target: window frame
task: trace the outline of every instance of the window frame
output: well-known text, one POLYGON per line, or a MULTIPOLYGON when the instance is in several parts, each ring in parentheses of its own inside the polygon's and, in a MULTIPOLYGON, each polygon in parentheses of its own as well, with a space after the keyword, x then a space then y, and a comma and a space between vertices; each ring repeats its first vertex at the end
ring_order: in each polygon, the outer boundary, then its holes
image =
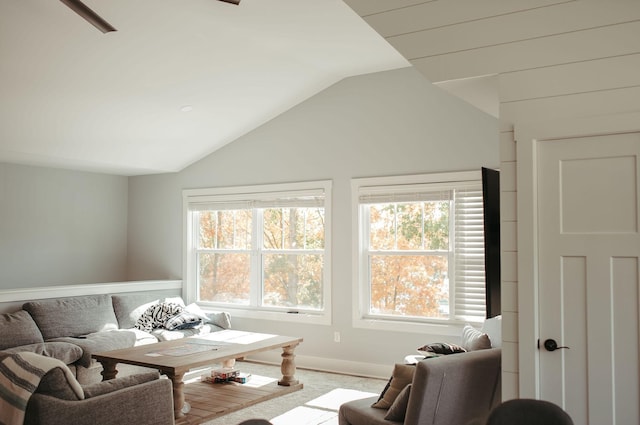
MULTIPOLYGON (((183 189, 183 280, 184 278, 183 295, 187 303, 195 302, 205 310, 225 310, 237 317, 285 321, 314 324, 330 325, 332 318, 331 293, 331 200, 332 182, 328 180, 307 182, 195 189, 183 189), (255 297, 262 293, 262 283, 251 278, 252 292, 250 305, 236 305, 198 300, 198 278, 197 243, 198 237, 190 205, 206 202, 227 202, 259 199, 265 196, 285 197, 292 194, 310 194, 323 193, 325 233, 323 256, 323 278, 322 282, 323 306, 322 310, 285 309, 277 307, 261 306, 255 297)), ((256 244, 257 240, 252 240, 252 251, 258 251, 256 244)), ((262 275, 262 265, 256 263, 251 266, 258 266, 262 275)), ((255 255, 254 259, 262 257, 255 255)))
MULTIPOLYGON (((354 305, 352 319, 353 327, 358 328, 393 331, 398 332, 414 332, 427 333, 435 335, 458 336, 465 323, 480 324, 482 320, 434 319, 418 319, 411 317, 377 315, 369 313, 370 299, 370 286, 368 268, 368 251, 364 251, 368 243, 369 232, 368 223, 363 220, 363 210, 360 195, 367 194, 401 192, 409 186, 423 185, 428 186, 435 191, 440 190, 450 190, 470 183, 481 187, 481 170, 476 171, 467 171, 383 177, 357 178, 351 180, 352 208, 353 250, 352 256, 353 266, 353 293, 354 305)), ((455 245, 449 251, 449 269, 455 268, 454 260, 455 252, 455 245)), ((453 281, 449 287, 450 294, 454 294, 455 288, 453 281)), ((454 233, 451 233, 450 245, 453 245, 454 233)), ((450 228, 454 228, 455 224, 451 219, 450 228)))

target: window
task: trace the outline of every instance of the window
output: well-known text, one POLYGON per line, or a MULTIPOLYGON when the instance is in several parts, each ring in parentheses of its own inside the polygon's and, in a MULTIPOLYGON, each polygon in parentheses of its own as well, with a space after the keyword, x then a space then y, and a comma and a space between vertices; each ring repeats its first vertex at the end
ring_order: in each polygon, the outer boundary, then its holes
POLYGON ((357 326, 367 323, 377 326, 389 322, 446 324, 482 321, 485 315, 484 254, 482 187, 480 172, 453 173, 352 180, 357 236, 357 254, 356 280, 359 284, 356 296, 360 301, 360 307, 354 316, 357 326))
POLYGON ((330 263, 328 254, 330 221, 330 181, 183 191, 187 229, 186 234, 186 272, 187 298, 204 306, 221 307, 244 311, 246 317, 282 317, 282 313, 294 313, 298 317, 330 319, 330 263))

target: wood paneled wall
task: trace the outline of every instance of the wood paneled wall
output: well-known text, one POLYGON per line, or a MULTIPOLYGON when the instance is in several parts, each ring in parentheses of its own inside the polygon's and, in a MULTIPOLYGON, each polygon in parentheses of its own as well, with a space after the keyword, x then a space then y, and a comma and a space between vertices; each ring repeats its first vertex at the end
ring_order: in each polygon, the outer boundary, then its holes
POLYGON ((510 131, 517 122, 551 120, 584 116, 622 113, 640 109, 640 2, 633 0, 611 0, 605 1, 583 0, 562 1, 554 0, 458 0, 454 1, 346 0, 350 6, 433 83, 497 74, 499 83, 499 113, 503 130, 510 131))

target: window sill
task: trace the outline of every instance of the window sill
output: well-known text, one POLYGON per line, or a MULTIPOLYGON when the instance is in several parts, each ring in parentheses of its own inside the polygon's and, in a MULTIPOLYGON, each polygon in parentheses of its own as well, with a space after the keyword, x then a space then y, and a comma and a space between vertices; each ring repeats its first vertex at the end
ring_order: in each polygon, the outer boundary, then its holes
MULTIPOLYGON (((434 323, 415 322, 377 318, 354 318, 353 323, 353 328, 398 332, 417 333, 433 335, 438 335, 450 337, 460 337, 465 323, 456 322, 434 323)), ((478 323, 469 323, 477 327, 478 323)))
POLYGON ((235 317, 264 320, 271 320, 281 322, 287 322, 307 324, 326 325, 331 325, 331 321, 330 314, 326 313, 319 313, 315 314, 304 312, 294 313, 290 313, 282 311, 277 311, 259 310, 233 307, 229 306, 223 306, 199 305, 205 312, 210 311, 224 311, 229 313, 232 319, 235 317))

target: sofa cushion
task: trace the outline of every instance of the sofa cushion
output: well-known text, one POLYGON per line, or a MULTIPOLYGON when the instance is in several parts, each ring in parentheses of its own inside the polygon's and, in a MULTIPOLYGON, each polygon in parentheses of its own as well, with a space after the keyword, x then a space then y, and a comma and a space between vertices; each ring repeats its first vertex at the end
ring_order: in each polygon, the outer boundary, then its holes
POLYGON ((136 341, 136 337, 134 333, 130 332, 121 332, 122 331, 109 331, 92 333, 80 338, 65 337, 57 338, 56 341, 68 342, 79 346, 83 351, 81 358, 77 362, 78 365, 85 367, 91 367, 91 355, 94 353, 119 349, 133 347, 136 341))
POLYGON ((43 337, 34 320, 27 311, 22 310, 14 313, 6 313, 0 315, 0 335, 3 335, 0 339, 0 350, 17 346, 39 343, 44 342, 43 337))
POLYGON ((214 325, 206 324, 195 328, 178 330, 170 330, 162 328, 154 329, 151 333, 159 342, 180 339, 187 337, 202 335, 206 335, 211 333, 223 330, 223 329, 214 325))
POLYGON ((415 365, 395 364, 390 380, 378 399, 371 407, 386 409, 390 408, 393 403, 404 388, 412 382, 413 377, 415 370, 415 365))
POLYGON ((136 346, 140 345, 144 345, 158 342, 158 338, 150 333, 140 330, 136 328, 131 328, 127 329, 120 329, 112 332, 123 332, 130 333, 134 335, 135 339, 134 345, 136 346))
POLYGON ((231 321, 230 316, 228 312, 207 312, 206 315, 208 319, 206 322, 217 326, 223 329, 231 329, 231 321))
POLYGON ((83 351, 78 345, 66 342, 42 342, 44 343, 29 344, 10 348, 3 350, 6 353, 31 352, 47 357, 55 358, 68 365, 74 363, 82 357, 83 351))
POLYGON ((85 398, 89 398, 113 392, 125 388, 130 387, 147 382, 159 379, 159 374, 156 370, 151 372, 133 375, 125 377, 108 380, 89 385, 83 387, 85 398))
POLYGON ((368 425, 379 425, 402 424, 402 422, 391 421, 384 418, 388 412, 388 410, 371 408, 371 404, 376 398, 365 398, 363 399, 359 399, 342 404, 339 409, 339 424, 345 424, 368 425))
POLYGON ((114 312, 110 295, 92 295, 79 297, 61 298, 48 300, 27 302, 22 307, 32 316, 39 328, 45 340, 61 337, 71 336, 72 337, 81 336, 96 332, 108 330, 117 329, 118 325, 114 312))
POLYGON ((487 334, 482 332, 467 324, 463 329, 461 346, 467 351, 473 351, 483 349, 487 349, 491 348, 491 342, 487 334))
POLYGON ((134 327, 137 321, 150 306, 160 303, 162 299, 156 295, 147 293, 134 293, 132 294, 124 294, 112 295, 112 301, 115 314, 119 324, 119 327, 124 329, 134 327))

